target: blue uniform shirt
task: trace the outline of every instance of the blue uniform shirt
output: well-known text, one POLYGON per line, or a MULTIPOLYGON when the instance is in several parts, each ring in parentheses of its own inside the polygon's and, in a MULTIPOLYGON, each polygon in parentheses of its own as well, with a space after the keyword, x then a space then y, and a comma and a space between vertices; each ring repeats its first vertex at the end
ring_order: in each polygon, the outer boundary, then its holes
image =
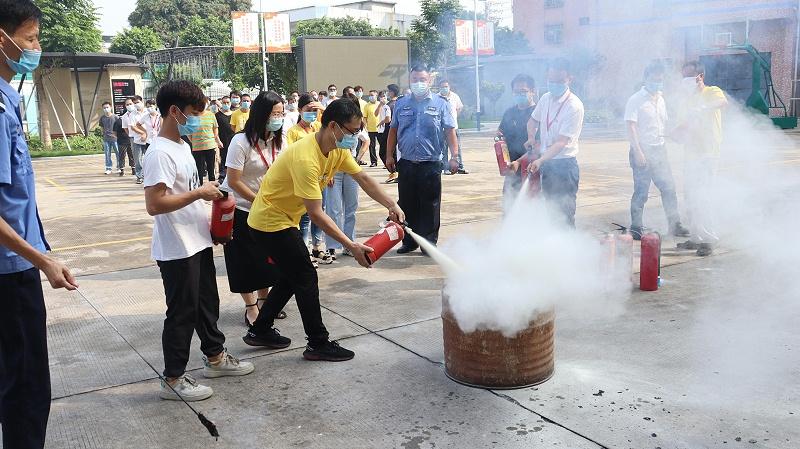
MULTIPOLYGON (((0 216, 24 239, 32 246, 42 252, 49 250, 38 215, 35 197, 35 186, 31 160, 27 144, 23 133, 19 108, 20 96, 4 79, 0 79, 0 90, 3 106, 0 106, 0 216)), ((0 245, 0 275, 23 271, 34 267, 31 263, 6 247, 0 245)))
POLYGON ((443 128, 451 129, 455 127, 448 100, 429 92, 427 96, 418 101, 413 94, 405 96, 397 100, 392 117, 391 128, 397 129, 397 148, 402 159, 413 161, 440 161, 442 152, 441 147, 444 138, 443 133, 443 128))

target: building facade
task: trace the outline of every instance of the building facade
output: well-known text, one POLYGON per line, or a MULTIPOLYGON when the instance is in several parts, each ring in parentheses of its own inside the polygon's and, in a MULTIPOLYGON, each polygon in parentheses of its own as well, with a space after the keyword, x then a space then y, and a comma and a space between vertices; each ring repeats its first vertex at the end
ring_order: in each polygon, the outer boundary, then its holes
MULTIPOLYGON (((640 82, 644 67, 653 60, 660 59, 677 74, 683 61, 699 60, 706 65, 708 83, 721 86, 733 98, 743 100, 750 94, 753 77, 753 57, 739 46, 749 43, 770 63, 775 90, 792 113, 797 108, 791 97, 797 97, 798 1, 774 0, 514 0, 513 11, 515 29, 524 33, 538 56, 547 57, 563 56, 576 60, 583 73, 585 95, 618 111, 624 104, 623 100, 640 82)), ((783 115, 783 110, 774 109, 770 115, 783 115)))

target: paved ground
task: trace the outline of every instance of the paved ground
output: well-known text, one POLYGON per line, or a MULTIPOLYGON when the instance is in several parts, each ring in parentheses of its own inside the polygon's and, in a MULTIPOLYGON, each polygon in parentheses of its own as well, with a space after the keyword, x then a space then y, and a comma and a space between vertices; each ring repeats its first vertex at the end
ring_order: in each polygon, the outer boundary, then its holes
MULTIPOLYGON (((358 353, 354 361, 338 364, 307 363, 301 359, 304 338, 296 307, 290 302, 288 319, 278 325, 294 342, 286 351, 262 351, 245 347, 240 338, 244 331, 242 299, 228 292, 223 259, 217 258, 218 280, 222 297, 221 328, 227 335, 229 349, 256 364, 257 372, 244 378, 211 380, 216 396, 196 406, 217 424, 223 437, 215 444, 182 405, 158 400, 156 378, 77 294, 47 290, 53 398, 47 448, 239 448, 252 447, 285 448, 416 448, 553 447, 576 448, 800 448, 798 334, 776 331, 763 340, 766 358, 736 347, 742 341, 714 337, 715 328, 707 329, 709 315, 730 305, 718 299, 735 296, 736 282, 728 282, 747 261, 745 254, 724 246, 715 256, 703 259, 671 249, 675 243, 668 239, 663 262, 664 287, 656 293, 634 292, 624 315, 610 321, 559 314, 555 376, 538 387, 509 391, 490 391, 463 387, 444 376, 440 312, 442 273, 427 257, 387 255, 371 270, 359 269, 350 258, 320 269, 323 316, 332 336, 358 353)), ((149 258, 151 219, 144 211, 142 191, 130 177, 103 176, 101 156, 36 160, 40 211, 54 252, 77 272, 82 289, 147 358, 161 368, 160 335, 165 306, 159 273, 149 258)), ((632 189, 626 147, 614 130, 590 130, 582 147, 578 226, 592 233, 610 228, 611 221, 628 223, 628 200, 632 189)), ((490 232, 500 218, 501 186, 488 135, 464 135, 465 161, 472 175, 445 177, 442 242, 462 233, 490 232)), ((364 197, 358 216, 357 234, 361 238, 371 235, 386 212, 364 197)), ((646 213, 650 226, 665 228, 657 194, 654 190, 646 213)), ((787 167, 797 167, 797 145, 783 149, 787 167)), ((189 361, 191 370, 202 366, 198 350, 189 361)), ((374 176, 383 178, 385 172, 373 169, 374 176)))

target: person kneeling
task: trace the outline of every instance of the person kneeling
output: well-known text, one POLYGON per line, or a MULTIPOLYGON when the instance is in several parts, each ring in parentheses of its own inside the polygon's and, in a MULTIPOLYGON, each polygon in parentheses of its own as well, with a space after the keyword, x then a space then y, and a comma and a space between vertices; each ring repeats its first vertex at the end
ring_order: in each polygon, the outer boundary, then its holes
POLYGON ((292 340, 281 335, 273 327, 274 321, 291 297, 295 296, 308 342, 303 357, 308 360, 343 361, 353 359, 354 353, 329 340, 329 334, 322 321, 317 273, 308 257, 307 249, 299 228, 301 217, 306 213, 329 236, 342 244, 364 268, 371 266, 366 254, 373 250, 348 238, 322 209, 322 190, 338 171, 344 172, 350 175, 369 196, 387 208, 391 219, 399 223, 405 221, 405 215, 396 202, 385 194, 374 180, 362 170, 350 152, 362 125, 362 114, 357 104, 347 99, 340 99, 330 103, 322 115, 322 128, 315 134, 290 145, 276 160, 265 176, 251 208, 248 222, 254 242, 264 258, 272 259, 278 270, 278 279, 261 309, 258 317, 242 340, 249 345, 278 349, 288 347, 292 340))

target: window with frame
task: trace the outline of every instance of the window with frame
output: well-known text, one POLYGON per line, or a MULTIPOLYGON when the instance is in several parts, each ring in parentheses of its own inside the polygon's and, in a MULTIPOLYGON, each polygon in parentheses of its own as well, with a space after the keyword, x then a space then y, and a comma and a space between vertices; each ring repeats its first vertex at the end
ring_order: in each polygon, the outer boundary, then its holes
POLYGON ((564 7, 564 0, 545 0, 544 5, 545 8, 548 9, 560 8, 564 7))
POLYGON ((555 24, 553 25, 546 25, 544 29, 544 38, 546 43, 551 44, 561 44, 563 40, 563 24, 555 24))

